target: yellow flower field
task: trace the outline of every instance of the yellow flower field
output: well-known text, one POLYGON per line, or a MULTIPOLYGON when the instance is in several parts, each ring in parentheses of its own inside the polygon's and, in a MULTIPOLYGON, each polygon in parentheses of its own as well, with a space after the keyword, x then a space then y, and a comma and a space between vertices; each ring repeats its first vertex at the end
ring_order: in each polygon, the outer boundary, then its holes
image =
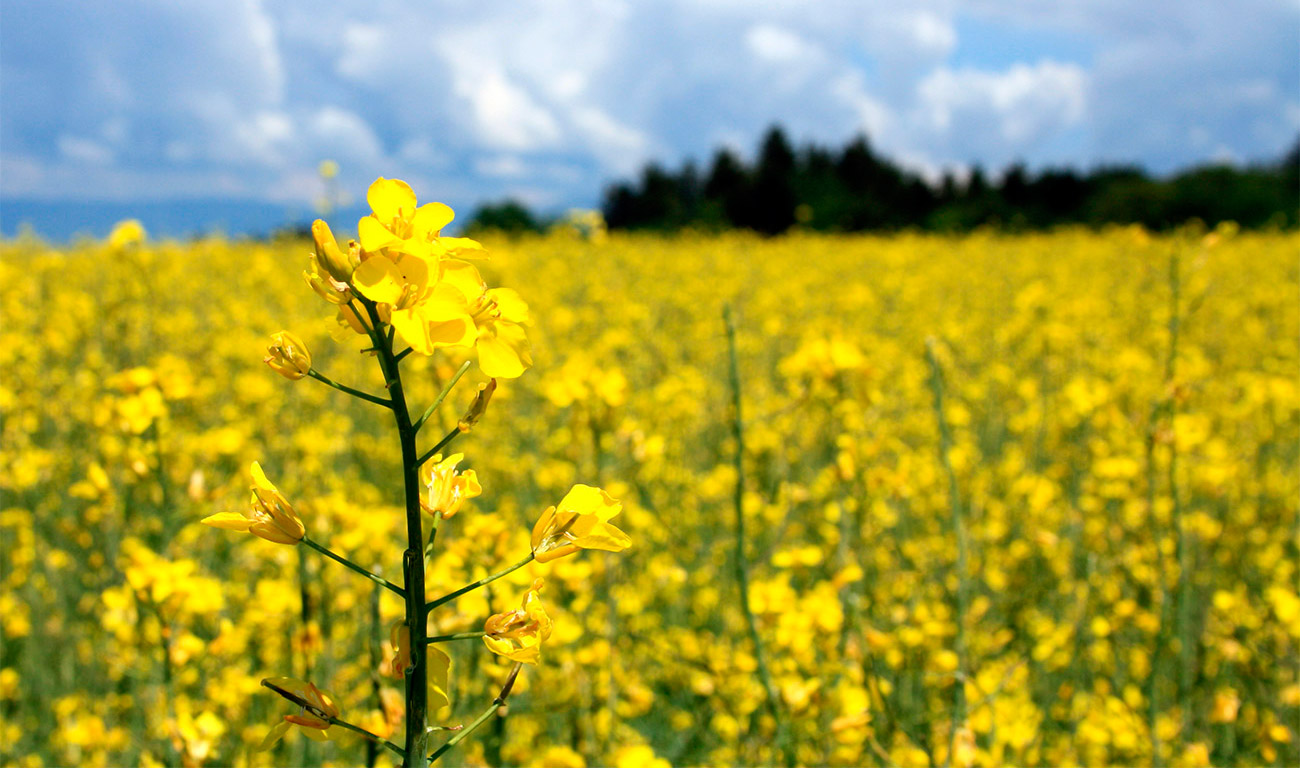
MULTIPOLYGON (((429 636, 489 636, 439 644, 451 659, 446 688, 430 698, 431 723, 467 726, 525 660, 506 707, 447 756, 448 764, 533 766, 824 765, 1294 765, 1300 762, 1300 235, 1219 230, 1154 235, 1134 228, 1015 236, 605 235, 598 229, 484 243, 492 257, 476 263, 488 285, 511 287, 528 307, 506 313, 491 365, 501 378, 523 368, 514 334, 526 326, 533 367, 499 385, 480 421, 436 464, 443 516, 425 576, 430 598, 489 575, 534 550, 547 556, 434 611, 429 636), (735 472, 736 428, 724 307, 731 307, 743 420, 743 478, 735 472), (580 519, 596 544, 545 545, 580 519), (737 481, 746 534, 737 568, 737 481), (564 511, 571 489, 597 512, 564 511), (737 583, 747 578, 752 634, 737 583)), ((24 239, 0 244, 0 765, 395 765, 393 754, 346 730, 316 744, 323 720, 311 710, 269 751, 255 751, 291 707, 259 682, 268 677, 347 721, 401 743, 401 683, 387 674, 401 654, 403 599, 296 542, 304 535, 274 500, 290 500, 308 538, 392 580, 401 580, 406 536, 397 434, 382 409, 306 377, 308 367, 367 393, 385 392, 363 336, 336 333, 335 311, 304 282, 311 241, 153 242, 136 232, 60 248, 24 239), (261 522, 221 517, 237 533, 199 524, 205 517, 246 511, 250 463, 259 462, 269 511, 261 522)), ((403 360, 403 382, 418 414, 466 359, 441 350, 403 360)), ((437 436, 454 429, 487 378, 475 365, 431 418, 437 436)), ((433 731, 432 747, 458 732, 433 731)))

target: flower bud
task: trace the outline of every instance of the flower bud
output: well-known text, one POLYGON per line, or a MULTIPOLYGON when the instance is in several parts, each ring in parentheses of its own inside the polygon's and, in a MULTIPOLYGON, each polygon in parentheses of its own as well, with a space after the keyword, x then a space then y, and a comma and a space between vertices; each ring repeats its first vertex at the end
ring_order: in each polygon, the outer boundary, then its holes
POLYGON ((494 377, 486 383, 480 384, 474 401, 458 422, 458 428, 460 432, 469 432, 485 413, 489 402, 497 387, 497 382, 494 377))
POLYGON ((274 370, 290 380, 298 380, 309 373, 312 362, 310 352, 300 338, 288 331, 282 331, 272 335, 272 344, 267 348, 268 354, 264 361, 274 370))
POLYGON ((318 219, 312 224, 312 232, 316 255, 320 262, 334 279, 343 282, 347 282, 356 266, 340 249, 327 223, 322 220, 318 219))

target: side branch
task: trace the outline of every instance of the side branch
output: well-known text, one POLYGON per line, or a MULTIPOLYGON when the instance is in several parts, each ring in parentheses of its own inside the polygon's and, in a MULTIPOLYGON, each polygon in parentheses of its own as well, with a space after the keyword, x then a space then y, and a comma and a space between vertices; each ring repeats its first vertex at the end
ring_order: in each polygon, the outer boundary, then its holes
POLYGON ((451 441, 461 433, 459 427, 454 428, 432 448, 419 457, 416 463, 417 467, 421 466, 434 456, 441 452, 451 441))
POLYGON ((318 708, 310 702, 300 697, 292 691, 283 688, 263 678, 261 685, 273 691, 279 695, 312 715, 328 722, 359 734, 391 750, 405 758, 407 753, 402 748, 372 732, 336 717, 318 708))
POLYGON ((482 712, 476 720, 437 749, 427 760, 430 765, 463 740, 490 718, 495 713, 500 712, 503 716, 507 699, 522 667, 522 663, 516 663, 508 677, 500 692, 489 707, 482 712))
POLYGON ((467 585, 453 592, 429 602, 426 606, 426 610, 430 611, 460 596, 503 577, 533 561, 536 555, 531 552, 526 558, 515 564, 501 571, 467 585))
POLYGON ((463 375, 467 372, 471 365, 471 360, 466 360, 460 367, 436 398, 435 400, 415 423, 413 428, 417 433, 427 420, 438 408, 463 375))
POLYGON ((391 409, 393 404, 391 400, 375 396, 334 381, 312 368, 307 373, 308 376, 317 380, 331 387, 363 400, 391 409))
POLYGON ((388 589, 400 596, 405 597, 405 590, 363 567, 337 554, 304 536, 300 541, 331 559, 341 564, 375 583, 388 589))

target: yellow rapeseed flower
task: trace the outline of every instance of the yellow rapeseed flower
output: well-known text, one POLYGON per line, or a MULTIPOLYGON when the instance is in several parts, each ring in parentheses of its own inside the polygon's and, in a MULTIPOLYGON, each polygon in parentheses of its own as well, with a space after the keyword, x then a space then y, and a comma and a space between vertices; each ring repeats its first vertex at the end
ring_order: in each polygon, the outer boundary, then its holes
POLYGON ((267 478, 257 461, 251 464, 251 472, 254 480, 251 503, 248 515, 237 512, 221 512, 202 519, 203 524, 229 530, 246 531, 272 542, 286 544, 296 544, 305 536, 305 527, 293 508, 286 499, 267 478))
POLYGON ((556 506, 549 507, 538 520, 532 532, 532 550, 538 562, 546 562, 560 558, 582 549, 592 549, 617 552, 632 546, 628 535, 607 521, 621 511, 622 505, 602 489, 577 483, 556 506))
POLYGON ((482 490, 474 470, 468 470, 462 473, 456 470, 456 466, 464 457, 464 453, 456 453, 444 459, 438 454, 422 467, 420 473, 421 484, 424 489, 420 501, 422 508, 431 515, 439 515, 444 519, 454 516, 465 500, 479 496, 482 490))
POLYGON ((484 641, 490 651, 513 661, 536 665, 540 657, 540 646, 552 635, 553 623, 545 611, 538 595, 544 584, 544 580, 539 578, 533 584, 523 601, 521 608, 489 617, 484 626, 484 641))
POLYGON ((291 380, 301 379, 311 370, 312 360, 310 352, 299 337, 288 331, 280 331, 272 335, 272 344, 267 348, 268 355, 263 361, 278 373, 291 380))
POLYGON ((466 238, 441 238, 441 230, 453 221, 454 213, 450 207, 440 202, 433 202, 417 207, 417 199, 411 187, 405 181, 380 177, 369 188, 366 198, 373 212, 359 221, 358 230, 362 248, 367 253, 376 253, 383 249, 389 249, 431 259, 459 255, 483 255, 482 246, 476 241, 466 238))

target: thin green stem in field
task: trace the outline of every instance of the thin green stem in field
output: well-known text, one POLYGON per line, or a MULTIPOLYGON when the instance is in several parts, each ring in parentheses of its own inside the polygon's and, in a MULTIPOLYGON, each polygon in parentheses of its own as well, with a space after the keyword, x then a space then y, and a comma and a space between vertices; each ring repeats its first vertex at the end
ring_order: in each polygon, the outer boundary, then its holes
POLYGON ((783 754, 786 765, 792 768, 798 762, 790 739, 789 726, 780 710, 777 693, 767 663, 762 641, 750 603, 748 567, 745 551, 746 536, 743 505, 744 495, 744 434, 741 389, 735 339, 735 327, 730 306, 724 306, 723 316, 728 342, 730 376, 733 404, 733 433, 736 441, 734 462, 736 474, 736 484, 733 498, 736 523, 735 573, 739 588, 741 605, 754 649, 759 676, 765 691, 767 706, 776 724, 776 744, 783 754))
POLYGON ((392 401, 376 396, 372 395, 334 381, 312 368, 308 371, 307 375, 331 387, 363 400, 388 408, 392 407, 392 401))
POLYGON ((337 554, 304 536, 301 542, 314 549, 329 558, 341 564, 375 583, 392 591, 400 596, 405 597, 405 591, 400 587, 384 579, 380 576, 337 554))
POLYGON ((494 714, 503 708, 522 667, 522 663, 516 663, 498 695, 490 705, 467 727, 456 734, 434 752, 428 759, 428 763, 432 764, 476 730, 494 714))
POLYGON ((464 586, 455 591, 427 603, 426 609, 430 611, 473 590, 483 586, 503 577, 526 565, 534 560, 535 556, 531 551, 528 556, 519 562, 503 570, 464 586))
POLYGON ((466 360, 460 367, 440 392, 434 401, 419 419, 414 423, 414 429, 418 432, 427 420, 438 408, 463 375, 467 372, 471 365, 471 360, 466 360))
POLYGON ((1179 665, 1177 684, 1185 725, 1190 723, 1191 707, 1181 699, 1190 695, 1194 672, 1194 644, 1192 634, 1192 598, 1191 594, 1192 542, 1188 532, 1177 479, 1178 467, 1177 439, 1173 429, 1178 409, 1177 376, 1177 361, 1181 327, 1181 268, 1179 251, 1175 248, 1170 257, 1169 270, 1170 297, 1168 327, 1169 345, 1165 368, 1168 405, 1169 430, 1171 437, 1168 442, 1169 456, 1167 467, 1167 479, 1175 528, 1178 566, 1178 579, 1176 583, 1176 632, 1179 639, 1178 657, 1179 665))
POLYGON ((930 382, 940 441, 940 457, 948 482, 951 523, 956 541, 957 553, 956 569, 958 586, 954 596, 955 650, 959 662, 954 690, 954 709, 950 730, 947 763, 951 765, 957 730, 965 725, 966 717, 965 685, 964 681, 967 668, 965 633, 965 618, 968 599, 967 544, 960 491, 951 459, 952 435, 944 413, 944 392, 943 371, 936 353, 937 340, 927 339, 926 353, 931 372, 930 382))

